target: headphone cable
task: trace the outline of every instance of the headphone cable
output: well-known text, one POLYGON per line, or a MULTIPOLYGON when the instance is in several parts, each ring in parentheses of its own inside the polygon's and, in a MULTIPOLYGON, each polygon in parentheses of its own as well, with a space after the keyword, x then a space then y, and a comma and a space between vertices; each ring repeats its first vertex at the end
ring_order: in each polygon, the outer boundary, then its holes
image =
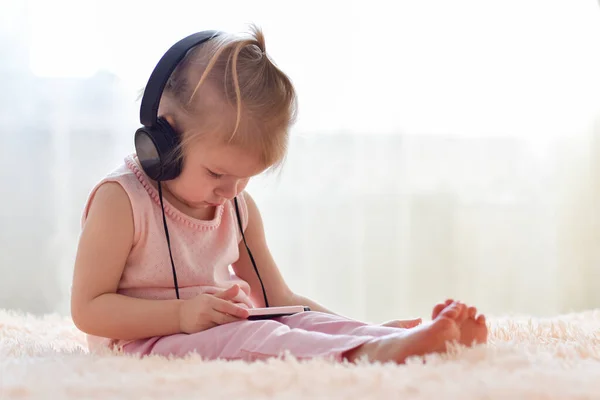
POLYGON ((167 226, 166 218, 164 208, 162 191, 161 182, 157 181, 160 201, 162 212, 163 221, 165 232, 168 247, 172 269, 174 283, 177 299, 180 299, 179 291, 176 272, 175 268, 172 254, 169 234, 167 226))
POLYGON ((247 244, 243 229, 239 212, 237 197, 234 197, 235 208, 239 227, 243 240, 251 261, 261 285, 262 290, 265 303, 265 307, 269 307, 269 304, 267 298, 265 289, 254 259, 252 254, 247 244))
MULTIPOLYGON (((164 207, 162 189, 161 182, 157 181, 161 207, 162 211, 163 223, 168 247, 172 270, 174 283, 177 299, 180 299, 179 290, 176 271, 171 248, 170 238, 167 225, 164 207)), ((247 243, 241 221, 237 197, 235 197, 234 200, 237 219, 239 228, 242 235, 243 241, 247 251, 260 283, 262 290, 265 303, 265 307, 269 307, 269 304, 263 282, 257 268, 256 263, 247 243)))

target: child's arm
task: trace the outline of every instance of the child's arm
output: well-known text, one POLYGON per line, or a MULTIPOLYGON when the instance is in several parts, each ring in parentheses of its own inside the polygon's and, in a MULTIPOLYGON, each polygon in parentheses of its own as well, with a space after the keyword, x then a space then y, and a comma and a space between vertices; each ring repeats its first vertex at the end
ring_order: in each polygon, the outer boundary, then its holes
POLYGON ((238 292, 240 288, 234 288, 215 295, 200 295, 188 300, 154 300, 140 299, 122 295, 116 293, 126 260, 133 243, 134 228, 131 205, 128 196, 119 184, 107 183, 98 188, 90 207, 87 219, 81 235, 76 258, 73 280, 71 302, 71 312, 74 323, 82 331, 93 335, 115 339, 135 339, 173 334, 183 332, 192 333, 220 324, 247 317, 247 311, 230 301, 238 292))
POLYGON ((117 294, 117 287, 128 255, 133 243, 134 228, 131 204, 126 193, 118 183, 106 183, 99 187, 91 203, 86 221, 81 234, 75 262, 71 300, 71 312, 74 323, 80 330, 93 335, 117 339, 134 339, 164 334, 171 334, 179 331, 179 315, 180 301, 158 301, 138 299, 117 294))
MULTIPOLYGON (((321 305, 305 297, 296 294, 289 288, 279 270, 268 248, 266 241, 262 219, 256 203, 247 192, 243 192, 248 211, 248 225, 244 233, 249 247, 252 253, 267 293, 267 297, 270 306, 302 305, 309 306, 312 311, 319 311, 331 314, 336 314, 321 305)), ((251 299, 256 307, 264 307, 264 300, 261 286, 244 244, 242 240, 239 245, 240 258, 233 266, 234 272, 242 279, 249 283, 251 290, 251 299)))

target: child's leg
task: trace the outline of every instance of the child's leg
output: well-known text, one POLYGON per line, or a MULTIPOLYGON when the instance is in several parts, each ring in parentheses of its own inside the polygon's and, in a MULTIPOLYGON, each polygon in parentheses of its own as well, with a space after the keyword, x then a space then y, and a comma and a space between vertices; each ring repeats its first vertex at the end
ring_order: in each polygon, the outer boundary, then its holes
POLYGON ((279 356, 287 351, 291 354, 300 359, 319 357, 332 358, 341 362, 344 353, 357 347, 374 338, 367 335, 334 335, 315 331, 311 332, 300 329, 293 329, 286 325, 274 320, 264 320, 262 321, 241 321, 218 326, 208 330, 193 334, 182 334, 139 340, 128 344, 123 347, 123 352, 144 355, 156 354, 167 356, 183 356, 189 353, 194 352, 207 359, 240 359, 249 361, 279 356))
POLYGON ((188 335, 182 334, 137 341, 123 346, 123 352, 144 355, 155 354, 167 356, 183 356, 190 353, 197 353, 206 359, 240 359, 249 361, 276 357, 286 352, 300 359, 319 357, 330 358, 339 361, 343 359, 353 362, 365 357, 371 361, 403 363, 408 357, 447 351, 447 343, 459 340, 461 336, 460 324, 463 319, 461 305, 456 303, 447 307, 432 321, 413 329, 393 329, 394 334, 377 337, 371 336, 335 335, 300 329, 293 329, 275 320, 257 321, 243 321, 222 325, 199 333, 188 335))
POLYGON ((391 334, 398 333, 401 328, 388 327, 366 323, 326 313, 310 311, 279 318, 276 319, 293 329, 299 329, 330 334, 366 336, 380 337, 391 334))

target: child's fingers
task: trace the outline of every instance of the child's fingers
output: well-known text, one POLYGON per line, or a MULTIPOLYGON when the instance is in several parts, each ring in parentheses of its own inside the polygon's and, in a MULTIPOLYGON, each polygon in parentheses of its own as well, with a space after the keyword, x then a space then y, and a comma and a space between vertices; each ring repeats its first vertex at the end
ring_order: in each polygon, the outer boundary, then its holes
POLYGON ((211 312, 211 318, 214 323, 220 325, 238 321, 240 320, 240 318, 233 316, 229 314, 220 312, 217 310, 213 309, 211 312))
POLYGON ((221 299, 233 301, 234 303, 239 304, 248 308, 254 308, 254 306, 245 294, 241 289, 239 285, 236 284, 226 290, 221 291, 214 294, 214 296, 221 299))
POLYGON ((212 308, 218 312, 228 314, 235 317, 244 319, 248 317, 249 313, 247 309, 232 302, 224 299, 215 298, 212 304, 212 308))
POLYGON ((225 290, 218 292, 217 292, 213 295, 218 298, 227 300, 231 300, 237 296, 239 292, 240 288, 238 285, 234 285, 229 288, 225 290))
POLYGON ((254 306, 246 296, 240 296, 240 298, 235 300, 239 303, 237 304, 239 304, 246 308, 254 308, 254 306))
POLYGON ((247 309, 252 308, 254 307, 250 305, 249 304, 247 301, 239 301, 237 300, 233 303, 239 306, 247 309))

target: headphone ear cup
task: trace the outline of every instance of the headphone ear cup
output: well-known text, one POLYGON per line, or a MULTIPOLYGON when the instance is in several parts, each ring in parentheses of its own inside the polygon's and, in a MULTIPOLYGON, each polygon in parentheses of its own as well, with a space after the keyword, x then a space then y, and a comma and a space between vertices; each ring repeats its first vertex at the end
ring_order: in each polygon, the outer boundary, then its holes
POLYGON ((163 135, 161 143, 165 143, 164 153, 165 161, 163 165, 163 180, 170 180, 174 179, 180 175, 182 168, 182 157, 179 156, 181 150, 179 147, 180 143, 179 136, 171 126, 166 119, 161 117, 157 119, 157 127, 160 127, 159 132, 163 135))
POLYGON ((162 118, 159 118, 156 126, 151 128, 145 127, 141 127, 136 131, 134 139, 137 156, 144 171, 150 178, 156 181, 164 181, 171 180, 177 177, 181 172, 182 163, 178 154, 179 138, 167 121, 162 118))

